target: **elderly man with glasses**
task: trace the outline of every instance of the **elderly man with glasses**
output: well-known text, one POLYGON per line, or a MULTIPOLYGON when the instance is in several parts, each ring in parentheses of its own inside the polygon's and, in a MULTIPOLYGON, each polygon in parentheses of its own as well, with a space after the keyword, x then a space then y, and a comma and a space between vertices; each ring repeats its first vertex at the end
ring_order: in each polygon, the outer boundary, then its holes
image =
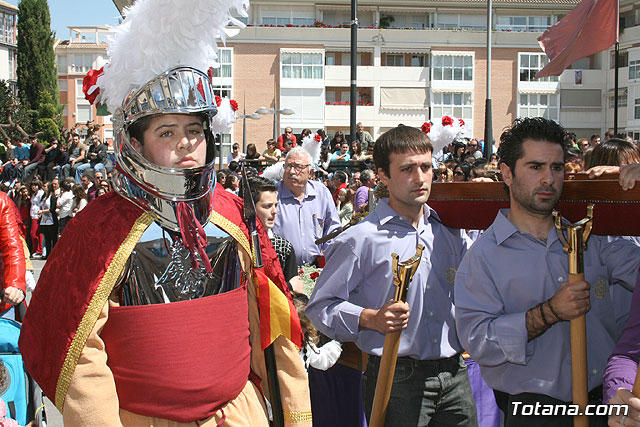
POLYGON ((279 136, 277 140, 277 148, 283 151, 287 149, 285 146, 287 141, 291 141, 291 143, 292 143, 290 147, 295 147, 296 145, 297 139, 291 127, 286 127, 284 133, 279 136))
POLYGON ((321 182, 309 180, 312 167, 309 154, 301 147, 293 147, 287 155, 284 165, 284 176, 277 186, 277 198, 279 209, 273 230, 277 234, 281 235, 292 243, 296 253, 297 266, 315 263, 317 258, 323 254, 324 245, 316 245, 315 240, 329 234, 340 227, 340 223, 337 211, 330 192, 321 182))

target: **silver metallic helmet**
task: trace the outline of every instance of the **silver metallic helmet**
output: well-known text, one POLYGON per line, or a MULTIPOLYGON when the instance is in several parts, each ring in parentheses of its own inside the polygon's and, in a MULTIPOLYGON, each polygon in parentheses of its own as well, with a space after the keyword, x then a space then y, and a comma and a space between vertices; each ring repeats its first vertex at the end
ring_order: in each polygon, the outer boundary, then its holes
POLYGON ((217 112, 216 101, 208 75, 191 67, 175 67, 152 79, 142 87, 132 92, 114 114, 114 146, 117 172, 114 177, 115 188, 118 192, 146 210, 150 210, 156 214, 157 220, 162 226, 170 230, 179 231, 176 210, 176 202, 186 202, 192 207, 199 222, 205 223, 210 213, 212 193, 216 178, 215 172, 214 137, 212 126, 213 119, 217 112), (131 145, 129 128, 138 120, 160 114, 202 114, 207 146, 206 164, 202 167, 179 169, 163 167, 149 161, 131 145))

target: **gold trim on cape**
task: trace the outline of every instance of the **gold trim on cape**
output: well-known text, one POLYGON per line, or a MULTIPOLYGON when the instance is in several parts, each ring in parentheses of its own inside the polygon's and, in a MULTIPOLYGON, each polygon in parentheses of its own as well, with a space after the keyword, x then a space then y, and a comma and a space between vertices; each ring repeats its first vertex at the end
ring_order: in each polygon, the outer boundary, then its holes
POLYGON ((252 265, 255 265, 255 257, 248 240, 246 236, 239 226, 217 212, 213 210, 209 218, 209 219, 214 225, 218 226, 228 233, 237 241, 241 244, 241 245, 251 257, 252 265))
POLYGON ((283 411, 285 420, 294 423, 312 422, 312 411, 283 411))
POLYGON ((134 223, 131 230, 118 249, 101 280, 84 314, 71 343, 57 381, 55 397, 55 404, 59 411, 63 413, 64 401, 81 353, 85 345, 86 341, 111 293, 115 284, 126 264, 128 258, 144 232, 154 221, 153 215, 149 212, 144 212, 134 223))

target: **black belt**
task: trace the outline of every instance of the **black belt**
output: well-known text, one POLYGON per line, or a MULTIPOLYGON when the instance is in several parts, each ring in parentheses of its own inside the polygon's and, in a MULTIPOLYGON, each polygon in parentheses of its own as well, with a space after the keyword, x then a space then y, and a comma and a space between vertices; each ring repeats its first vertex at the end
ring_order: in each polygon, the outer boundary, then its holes
MULTIPOLYGON (((447 358, 435 359, 421 360, 405 356, 397 358, 397 364, 410 364, 416 367, 427 367, 439 371, 450 370, 459 366, 460 354, 455 355, 447 358)), ((375 364, 380 364, 381 357, 374 355, 369 355, 368 360, 375 364)))

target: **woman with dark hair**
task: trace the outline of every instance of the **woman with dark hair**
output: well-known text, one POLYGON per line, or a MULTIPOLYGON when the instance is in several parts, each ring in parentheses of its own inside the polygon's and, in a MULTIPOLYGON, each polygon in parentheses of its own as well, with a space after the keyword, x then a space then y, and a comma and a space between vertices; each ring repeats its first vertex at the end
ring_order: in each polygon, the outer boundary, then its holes
POLYGON ((42 256, 42 241, 39 232, 39 224, 38 224, 40 208, 44 194, 42 182, 38 179, 35 179, 31 181, 29 188, 30 190, 30 199, 31 203, 30 212, 31 221, 29 229, 29 233, 32 244, 32 252, 33 256, 42 256))
POLYGON ((55 191, 51 182, 49 182, 45 185, 46 190, 42 199, 38 213, 40 218, 39 225, 39 232, 40 232, 45 245, 45 253, 42 257, 42 259, 46 259, 50 254, 52 249, 57 241, 57 235, 58 231, 57 226, 54 221, 55 199, 56 201, 55 191))
POLYGON ((72 209, 72 216, 74 216, 85 207, 88 203, 88 197, 84 189, 81 184, 75 184, 72 188, 73 196, 74 194, 72 209))
POLYGON ((308 136, 312 133, 310 129, 306 128, 301 131, 300 136, 298 140, 298 143, 301 144, 303 143, 303 139, 308 136))
POLYGON ((258 154, 257 149, 255 144, 252 143, 247 145, 245 159, 250 160, 255 160, 259 159, 260 155, 258 154))
POLYGON ((362 152, 362 148, 361 143, 358 139, 353 142, 352 149, 353 151, 351 157, 352 160, 363 160, 364 155, 362 152))
POLYGON ((340 131, 337 131, 334 136, 334 137, 331 142, 330 147, 331 147, 330 151, 335 151, 339 150, 341 145, 345 140, 344 133, 340 131))
POLYGON ((58 232, 60 236, 72 216, 73 201, 74 197, 72 190, 73 184, 65 178, 60 184, 62 192, 60 196, 57 201, 57 207, 56 211, 58 215, 58 232))
POLYGON ((453 182, 465 182, 469 181, 469 179, 471 172, 471 167, 468 163, 460 162, 455 166, 453 173, 453 182))
POLYGON ((584 169, 589 169, 596 166, 621 166, 633 163, 640 163, 640 151, 636 145, 622 139, 612 138, 594 147, 591 151, 590 155, 585 157, 584 169))

